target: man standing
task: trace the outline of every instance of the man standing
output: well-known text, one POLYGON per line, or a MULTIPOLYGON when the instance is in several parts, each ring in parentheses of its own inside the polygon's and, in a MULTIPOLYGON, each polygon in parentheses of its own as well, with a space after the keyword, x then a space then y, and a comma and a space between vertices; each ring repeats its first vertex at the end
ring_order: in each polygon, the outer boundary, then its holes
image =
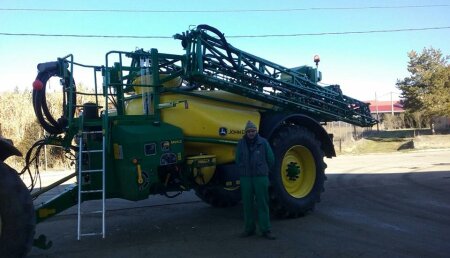
POLYGON ((240 175, 240 183, 244 213, 245 229, 240 237, 246 237, 254 235, 256 230, 256 225, 254 211, 254 204, 256 201, 257 214, 259 230, 264 238, 273 240, 275 237, 271 235, 271 231, 269 209, 269 193, 268 195, 269 179, 268 177, 270 169, 274 167, 274 156, 271 148, 267 140, 258 135, 256 126, 253 122, 248 121, 245 128, 245 134, 242 139, 238 142, 236 153, 236 162, 240 175))

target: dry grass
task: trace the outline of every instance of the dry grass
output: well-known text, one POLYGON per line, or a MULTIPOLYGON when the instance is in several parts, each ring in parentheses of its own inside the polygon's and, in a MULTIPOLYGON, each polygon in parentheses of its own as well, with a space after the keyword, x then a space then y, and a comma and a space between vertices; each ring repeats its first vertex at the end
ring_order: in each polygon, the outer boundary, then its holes
POLYGON ((356 154, 377 153, 381 153, 403 151, 420 150, 431 149, 450 148, 450 135, 423 135, 423 136, 400 138, 388 138, 372 137, 355 141, 349 141, 342 144, 340 149, 335 143, 335 148, 339 154, 356 154))
POLYGON ((414 147, 417 149, 427 149, 446 148, 450 148, 450 135, 424 135, 426 136, 421 136, 414 138, 414 147))
MULTIPOLYGON (((15 147, 25 155, 31 146, 39 139, 44 138, 44 131, 37 120, 34 112, 32 100, 32 91, 25 91, 23 92, 5 92, 0 95, 0 136, 10 139, 14 142, 15 147)), ((64 159, 60 147, 48 146, 47 151, 47 164, 49 169, 60 169, 68 166, 69 161, 64 159)), ((62 111, 63 94, 59 90, 58 92, 47 92, 46 97, 48 107, 51 113, 56 118, 60 118, 62 111)), ((18 157, 14 156, 7 159, 7 164, 20 171, 25 166, 24 157, 18 157)), ((93 100, 83 95, 78 95, 77 100, 78 104, 93 100)), ((42 154, 41 161, 44 166, 44 158, 42 154)), ((79 84, 78 88, 83 88, 79 84)))

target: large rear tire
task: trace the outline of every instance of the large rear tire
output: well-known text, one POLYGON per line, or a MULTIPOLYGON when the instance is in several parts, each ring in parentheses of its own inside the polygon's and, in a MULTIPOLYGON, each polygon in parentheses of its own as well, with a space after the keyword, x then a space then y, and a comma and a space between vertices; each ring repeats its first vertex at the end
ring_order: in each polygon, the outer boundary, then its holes
POLYGON ((271 184, 270 190, 271 210, 277 217, 299 217, 314 209, 316 203, 320 201, 320 195, 324 191, 325 171, 326 165, 323 160, 325 154, 322 150, 320 141, 316 139, 315 134, 308 130, 307 128, 295 125, 291 125, 280 128, 275 134, 271 141, 276 161, 275 170, 270 174, 271 184))
POLYGON ((20 178, 16 171, 1 161, 0 166, 0 256, 13 258, 18 257, 25 257, 31 249, 35 232, 35 213, 32 199, 27 188, 20 178))

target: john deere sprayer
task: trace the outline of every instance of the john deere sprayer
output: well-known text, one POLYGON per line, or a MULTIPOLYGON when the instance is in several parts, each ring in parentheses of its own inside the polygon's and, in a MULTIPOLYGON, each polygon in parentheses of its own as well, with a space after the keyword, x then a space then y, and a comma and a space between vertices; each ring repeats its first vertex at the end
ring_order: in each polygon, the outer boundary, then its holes
MULTIPOLYGON (((104 66, 83 65, 75 62, 72 55, 38 65, 38 74, 33 84, 33 105, 37 119, 48 134, 32 146, 25 157, 26 167, 18 173, 2 162, 9 156, 21 153, 6 141, 2 141, 0 180, 0 252, 22 257, 30 250, 34 235, 34 225, 78 204, 78 238, 95 233, 83 231, 83 201, 99 199, 98 215, 102 217, 101 235, 105 238, 105 199, 116 198, 137 201, 158 194, 174 197, 185 191, 193 190, 199 198, 215 207, 235 206, 240 200, 240 184, 234 160, 237 141, 244 135, 244 126, 249 120, 258 125, 260 135, 268 139, 276 157, 276 166, 270 174, 270 196, 272 213, 280 217, 297 217, 312 210, 324 190, 325 170, 324 156, 331 158, 335 155, 332 139, 322 125, 331 121, 342 121, 363 127, 375 124, 367 104, 342 94, 338 85, 318 86, 322 74, 315 68, 307 66, 287 68, 242 51, 228 44, 222 33, 207 25, 199 25, 194 29, 174 36, 186 52, 182 55, 159 53, 157 49, 128 52, 114 51, 106 53, 104 66), (33 177, 38 173, 29 171, 36 166, 41 148, 46 145, 60 146, 73 157, 77 168, 72 174, 47 187, 29 192, 17 174, 29 173, 33 177), (46 99, 46 85, 51 77, 59 77, 64 97, 62 117, 57 118, 50 112, 46 99), (33 207, 31 200, 74 177, 77 182, 57 197, 33 207), (82 92, 76 88, 76 76, 79 69, 90 69, 94 77, 94 90, 82 92), (91 99, 83 104, 80 99, 91 99)), ((45 238, 35 239, 35 245, 45 246, 45 238)))

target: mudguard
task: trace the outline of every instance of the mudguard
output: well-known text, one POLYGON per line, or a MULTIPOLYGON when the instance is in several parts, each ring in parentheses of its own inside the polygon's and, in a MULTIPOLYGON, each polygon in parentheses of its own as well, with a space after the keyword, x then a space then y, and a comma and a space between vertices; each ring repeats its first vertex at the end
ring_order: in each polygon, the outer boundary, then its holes
POLYGON ((302 114, 290 114, 273 112, 275 113, 271 113, 263 114, 261 121, 260 128, 260 134, 267 139, 270 139, 274 132, 278 129, 280 125, 287 123, 295 124, 304 126, 308 128, 320 139, 321 143, 321 148, 324 152, 327 158, 335 157, 336 154, 332 140, 330 136, 326 131, 317 121, 310 117, 306 115, 302 114))

